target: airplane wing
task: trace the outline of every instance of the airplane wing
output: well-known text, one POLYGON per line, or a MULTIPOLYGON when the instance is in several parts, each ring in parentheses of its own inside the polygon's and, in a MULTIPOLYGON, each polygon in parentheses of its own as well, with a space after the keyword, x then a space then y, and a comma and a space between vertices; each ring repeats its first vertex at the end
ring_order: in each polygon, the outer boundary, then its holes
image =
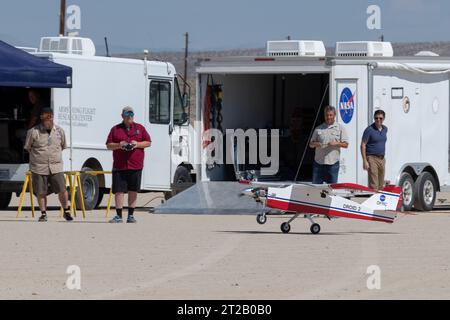
POLYGON ((290 181, 270 182, 258 181, 240 180, 239 183, 243 185, 247 185, 258 188, 280 188, 287 187, 292 185, 296 185, 314 188, 322 190, 331 190, 333 186, 324 184, 320 185, 317 185, 309 183, 302 183, 290 181))
POLYGON ((285 187, 296 183, 292 182, 268 182, 256 181, 240 180, 239 183, 243 185, 246 185, 257 188, 263 188, 276 187, 280 188, 285 187))

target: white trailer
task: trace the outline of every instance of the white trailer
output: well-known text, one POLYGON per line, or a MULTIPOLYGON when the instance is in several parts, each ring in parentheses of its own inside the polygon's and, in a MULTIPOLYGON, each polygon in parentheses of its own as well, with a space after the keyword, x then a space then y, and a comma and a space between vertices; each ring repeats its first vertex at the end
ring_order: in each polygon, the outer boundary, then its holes
MULTIPOLYGON (((142 60, 103 57, 95 56, 95 48, 91 40, 80 38, 62 37, 42 38, 40 50, 34 54, 62 65, 70 66, 73 70, 73 89, 52 89, 45 93, 55 113, 55 122, 65 130, 69 148, 63 154, 65 170, 84 170, 107 171, 112 170, 112 153, 106 149, 106 139, 111 128, 121 122, 121 111, 124 106, 133 106, 136 114, 135 121, 144 125, 152 139, 152 147, 146 150, 145 165, 141 187, 143 191, 160 191, 168 195, 172 192, 175 183, 192 182, 195 178, 191 157, 191 143, 193 128, 189 122, 187 97, 183 97, 178 84, 178 76, 173 65, 167 62, 147 61, 146 57, 142 60)), ((17 161, 9 161, 0 164, 1 180, 1 192, 5 193, 18 192, 29 167, 25 157, 17 161)), ((86 207, 91 209, 99 204, 103 195, 111 187, 111 175, 92 176, 82 175, 86 207)), ((5 200, 1 204, 2 208, 8 205, 5 200)))
MULTIPOLYGON (((295 178, 298 166, 303 158, 298 180, 310 182, 313 151, 307 148, 311 130, 323 121, 322 108, 328 104, 338 108, 338 121, 344 125, 350 137, 350 147, 342 151, 339 178, 340 182, 350 182, 367 185, 367 174, 363 169, 360 145, 364 129, 372 123, 374 111, 380 109, 386 112, 386 124, 389 128, 386 159, 387 163, 386 180, 403 188, 405 200, 405 209, 430 210, 436 206, 449 204, 447 193, 450 189, 449 135, 450 71, 450 58, 430 56, 394 57, 390 43, 365 42, 344 42, 336 44, 336 56, 326 56, 317 41, 282 41, 268 44, 267 57, 241 57, 206 59, 197 67, 197 120, 203 129, 205 122, 211 121, 202 115, 207 84, 212 81, 222 86, 223 94, 222 113, 222 129, 280 129, 280 170, 275 179, 290 180, 295 178)), ((199 181, 218 181, 235 179, 225 165, 208 167, 205 156, 205 150, 200 147, 196 150, 197 157, 203 159, 197 170, 200 174, 199 181)), ((253 175, 258 176, 258 166, 247 166, 253 175)))

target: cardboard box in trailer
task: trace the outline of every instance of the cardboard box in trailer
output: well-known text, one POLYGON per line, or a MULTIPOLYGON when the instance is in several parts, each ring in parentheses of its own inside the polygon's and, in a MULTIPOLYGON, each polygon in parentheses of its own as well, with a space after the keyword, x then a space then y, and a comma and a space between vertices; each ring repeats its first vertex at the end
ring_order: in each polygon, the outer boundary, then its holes
POLYGON ((350 138, 350 147, 342 151, 339 176, 339 181, 367 185, 367 174, 364 170, 360 153, 361 138, 366 127, 373 123, 374 110, 383 109, 387 115, 385 123, 389 129, 386 159, 386 180, 403 188, 406 209, 429 210, 435 206, 449 204, 447 194, 450 188, 449 150, 449 93, 450 59, 423 54, 410 57, 395 57, 390 43, 376 42, 337 42, 335 56, 326 56, 321 41, 277 41, 268 43, 266 57, 237 57, 208 59, 201 62, 197 69, 197 119, 203 128, 214 127, 210 121, 218 114, 204 115, 206 89, 213 83, 222 89, 221 124, 224 131, 228 129, 279 129, 279 171, 275 176, 269 177, 260 176, 261 163, 251 165, 247 162, 231 171, 228 165, 211 165, 204 148, 199 147, 196 152, 202 162, 198 169, 202 181, 233 180, 240 176, 287 181, 294 180, 301 162, 297 181, 311 182, 314 151, 307 147, 311 129, 323 122, 322 110, 327 105, 335 106, 338 112, 337 121, 345 126, 350 138))
MULTIPOLYGON (((56 123, 65 130, 69 148, 63 154, 65 170, 112 170, 112 153, 106 149, 105 143, 110 130, 115 125, 121 122, 121 111, 124 106, 132 106, 136 112, 135 121, 144 125, 152 139, 152 147, 146 150, 145 165, 141 188, 145 191, 161 191, 169 195, 173 189, 174 182, 190 182, 195 178, 191 158, 191 143, 193 128, 189 122, 188 107, 179 87, 179 78, 173 65, 167 62, 147 61, 146 57, 142 60, 103 57, 95 56, 95 47, 91 40, 84 38, 60 37, 50 37, 41 39, 40 49, 33 54, 63 65, 70 66, 73 70, 73 89, 56 89, 40 90, 40 95, 54 110, 56 123)), ((1 192, 6 195, 19 191, 28 167, 28 157, 0 160, 1 183, 1 192)), ((100 203, 103 194, 111 185, 111 175, 89 176, 85 175, 83 179, 85 201, 88 208, 93 208, 100 203)), ((26 109, 28 89, 13 88, 17 99, 13 105, 26 109)), ((6 196, 1 206, 6 207, 9 201, 6 196)), ((7 128, 5 132, 13 132, 7 128)), ((13 125, 11 120, 8 126, 13 125)))

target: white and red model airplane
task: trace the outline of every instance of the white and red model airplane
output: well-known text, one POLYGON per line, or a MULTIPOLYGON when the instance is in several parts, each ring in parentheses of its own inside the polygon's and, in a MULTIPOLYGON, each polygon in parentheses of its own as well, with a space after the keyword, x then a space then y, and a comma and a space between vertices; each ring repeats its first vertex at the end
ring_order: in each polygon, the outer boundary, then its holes
POLYGON ((388 186, 379 191, 355 184, 348 184, 316 185, 292 183, 282 184, 241 181, 242 184, 250 184, 251 188, 244 190, 242 194, 253 198, 264 205, 264 211, 256 217, 259 224, 266 224, 268 215, 281 214, 289 214, 294 216, 289 221, 282 224, 280 229, 284 233, 289 233, 291 229, 290 224, 300 216, 305 216, 311 223, 311 233, 316 234, 320 233, 320 225, 314 222, 313 217, 317 215, 324 216, 331 220, 331 218, 347 218, 389 223, 393 223, 402 206, 403 201, 401 187, 388 186), (362 203, 351 200, 356 197, 370 197, 362 203))

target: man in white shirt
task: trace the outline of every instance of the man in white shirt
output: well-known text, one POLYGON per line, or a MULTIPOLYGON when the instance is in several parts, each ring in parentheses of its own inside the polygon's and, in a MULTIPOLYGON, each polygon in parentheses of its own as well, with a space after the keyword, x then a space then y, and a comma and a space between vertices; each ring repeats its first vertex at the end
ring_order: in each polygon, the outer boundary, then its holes
POLYGON ((314 132, 310 143, 310 147, 315 149, 315 158, 313 166, 313 184, 332 184, 337 183, 340 164, 340 152, 341 148, 348 148, 349 144, 348 136, 344 127, 340 124, 336 122, 336 109, 331 106, 325 107, 325 122, 318 127, 314 132))

